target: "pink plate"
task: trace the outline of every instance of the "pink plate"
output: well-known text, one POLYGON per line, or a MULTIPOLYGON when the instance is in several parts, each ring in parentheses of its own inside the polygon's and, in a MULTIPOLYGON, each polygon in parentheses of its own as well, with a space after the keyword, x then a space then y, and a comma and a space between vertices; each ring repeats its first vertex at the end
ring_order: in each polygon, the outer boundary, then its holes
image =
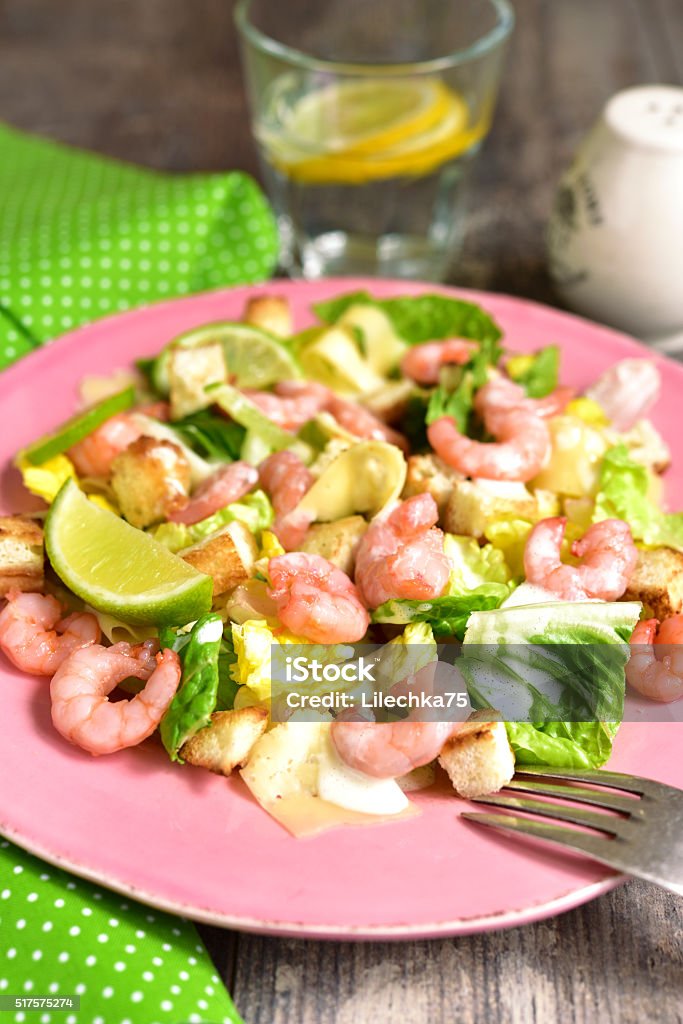
MULTIPOLYGON (((270 934, 338 938, 405 938, 463 934, 526 923, 566 910, 611 889, 623 879, 599 865, 530 841, 512 840, 458 820, 465 805, 444 785, 414 797, 423 812, 418 818, 376 827, 337 830, 313 839, 295 841, 257 806, 239 778, 224 779, 199 770, 172 767, 156 743, 97 760, 65 743, 50 727, 47 681, 15 672, 3 661, 1 668, 4 785, 0 790, 0 831, 21 846, 60 866, 152 905, 211 923, 270 934)), ((261 291, 277 292, 291 299, 299 328, 311 322, 310 304, 360 286, 384 296, 431 290, 404 282, 346 281, 287 283, 194 296, 121 315, 83 328, 26 359, 0 376, 0 401, 5 429, 0 440, 0 505, 9 512, 27 503, 9 462, 15 451, 74 412, 79 378, 125 366, 134 358, 155 353, 171 337, 210 320, 239 318, 246 298, 261 291)), ((464 293, 491 312, 503 328, 509 347, 528 350, 556 341, 565 350, 563 382, 582 387, 617 359, 646 352, 630 339, 580 319, 518 299, 488 294, 464 293)), ((683 786, 683 725, 643 722, 622 726, 610 767, 683 786)), ((664 372, 664 391, 654 422, 675 443, 683 389, 683 367, 657 358, 664 372)), ((683 503, 683 468, 670 474, 668 490, 671 503, 683 503)))

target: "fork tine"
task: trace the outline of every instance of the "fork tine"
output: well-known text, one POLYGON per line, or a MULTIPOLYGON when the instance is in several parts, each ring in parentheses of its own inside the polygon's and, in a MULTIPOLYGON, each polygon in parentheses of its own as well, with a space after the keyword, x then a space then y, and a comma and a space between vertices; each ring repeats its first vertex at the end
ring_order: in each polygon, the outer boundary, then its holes
POLYGON ((550 768, 545 766, 525 766, 516 770, 516 774, 539 776, 589 783, 599 786, 606 786, 631 792, 642 795, 650 791, 651 787, 660 785, 649 780, 625 774, 601 770, 572 769, 550 768))
POLYGON ((578 850, 606 863, 612 841, 604 837, 583 833, 571 828, 504 814, 462 812, 461 817, 473 822, 507 831, 517 832, 550 841, 556 844, 578 850))
POLYGON ((580 807, 563 806, 559 804, 551 802, 508 796, 502 793, 498 793, 474 798, 472 802, 479 803, 521 811, 527 813, 569 822, 579 825, 590 827, 609 834, 618 835, 622 833, 623 818, 618 818, 613 815, 587 810, 580 807))
POLYGON ((584 789, 567 785, 538 782, 516 776, 506 784, 505 789, 531 793, 543 796, 554 797, 580 802, 633 815, 638 813, 640 809, 640 802, 636 799, 608 792, 601 789, 584 789))

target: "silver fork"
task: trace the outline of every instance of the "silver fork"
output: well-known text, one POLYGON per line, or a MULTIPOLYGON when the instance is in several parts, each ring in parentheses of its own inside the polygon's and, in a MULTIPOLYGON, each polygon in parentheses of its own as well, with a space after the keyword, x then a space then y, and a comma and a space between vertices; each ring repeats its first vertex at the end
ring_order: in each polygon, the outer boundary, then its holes
POLYGON ((654 883, 683 896, 683 790, 644 778, 606 771, 559 769, 540 766, 521 769, 502 792, 477 798, 474 802, 590 827, 591 832, 509 814, 463 813, 462 817, 475 822, 536 837, 579 851, 608 866, 654 883), (574 802, 572 806, 534 797, 554 797, 574 802), (583 784, 578 786, 547 782, 547 778, 583 784), (587 804, 607 812, 586 809, 575 804, 587 804), (518 792, 531 794, 530 798, 513 795, 518 792))

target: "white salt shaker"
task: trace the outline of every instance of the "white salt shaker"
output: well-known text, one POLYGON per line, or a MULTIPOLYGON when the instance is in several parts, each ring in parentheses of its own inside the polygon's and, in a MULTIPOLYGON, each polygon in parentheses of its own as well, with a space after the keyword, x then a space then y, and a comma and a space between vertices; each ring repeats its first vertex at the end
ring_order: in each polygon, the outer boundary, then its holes
POLYGON ((627 89, 608 101, 601 117, 580 148, 573 163, 560 182, 549 227, 548 246, 551 273, 561 296, 576 311, 631 333, 665 351, 683 352, 683 88, 653 85, 627 89))

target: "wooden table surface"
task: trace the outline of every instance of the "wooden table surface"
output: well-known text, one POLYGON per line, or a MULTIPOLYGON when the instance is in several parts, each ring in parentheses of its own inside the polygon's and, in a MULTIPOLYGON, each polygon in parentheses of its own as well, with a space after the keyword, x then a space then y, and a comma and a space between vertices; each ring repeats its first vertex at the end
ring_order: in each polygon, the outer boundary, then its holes
MULTIPOLYGON (((507 931, 453 940, 354 944, 280 940, 202 928, 202 934, 247 1024, 386 1024, 599 1022, 603 1024, 683 1021, 682 961, 683 903, 647 884, 631 883, 589 905, 546 922, 507 931)), ((256 172, 255 152, 249 133, 229 0, 0 0, 0 118, 32 131, 156 168, 181 170, 242 168, 256 172)), ((510 50, 494 127, 478 166, 465 253, 455 282, 553 301, 544 266, 543 231, 556 179, 606 98, 618 89, 643 82, 683 83, 683 0, 517 0, 518 24, 510 50)))

